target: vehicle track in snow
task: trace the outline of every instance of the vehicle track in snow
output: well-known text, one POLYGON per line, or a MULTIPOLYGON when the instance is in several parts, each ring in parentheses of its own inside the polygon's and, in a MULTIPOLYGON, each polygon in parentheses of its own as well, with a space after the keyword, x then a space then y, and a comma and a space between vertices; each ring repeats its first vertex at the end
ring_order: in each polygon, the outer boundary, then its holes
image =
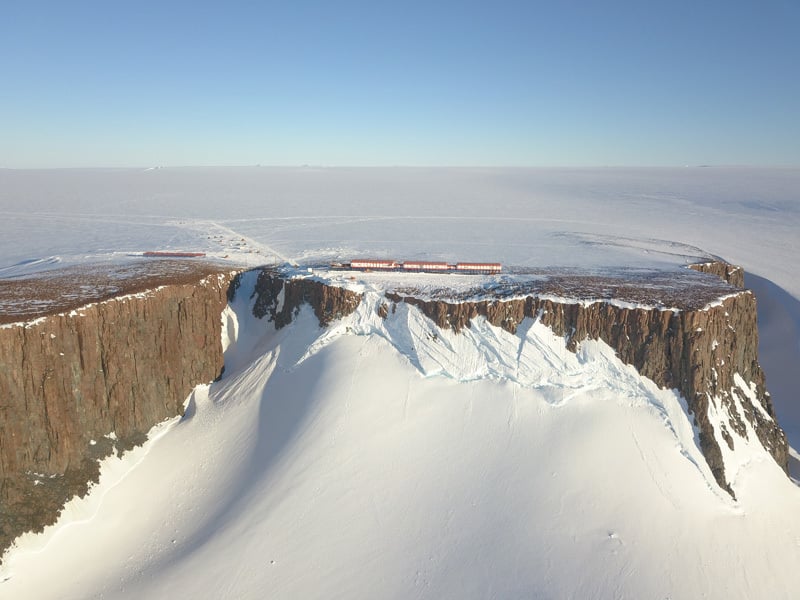
POLYGON ((212 244, 220 247, 219 252, 233 254, 235 258, 246 258, 246 255, 256 255, 257 261, 244 260, 247 262, 254 262, 261 264, 272 262, 296 265, 296 261, 280 252, 273 247, 245 235, 217 221, 209 220, 181 220, 170 223, 175 226, 198 232, 206 237, 212 244))

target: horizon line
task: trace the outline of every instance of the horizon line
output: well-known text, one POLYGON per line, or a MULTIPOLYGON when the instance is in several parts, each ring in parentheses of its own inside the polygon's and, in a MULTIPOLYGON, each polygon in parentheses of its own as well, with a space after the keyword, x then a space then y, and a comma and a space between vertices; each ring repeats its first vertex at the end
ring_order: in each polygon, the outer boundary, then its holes
POLYGON ((94 170, 133 170, 145 172, 172 169, 317 169, 361 169, 365 170, 376 169, 407 169, 430 170, 440 169, 459 170, 501 169, 516 170, 536 170, 635 169, 728 169, 732 168, 751 169, 799 169, 800 164, 707 164, 637 165, 616 164, 574 165, 516 165, 512 164, 502 165, 479 164, 469 165, 452 165, 445 164, 435 165, 396 164, 374 165, 346 164, 315 164, 311 163, 291 164, 184 164, 162 165, 95 165, 73 166, 38 166, 14 167, 0 166, 0 171, 41 171, 94 170))

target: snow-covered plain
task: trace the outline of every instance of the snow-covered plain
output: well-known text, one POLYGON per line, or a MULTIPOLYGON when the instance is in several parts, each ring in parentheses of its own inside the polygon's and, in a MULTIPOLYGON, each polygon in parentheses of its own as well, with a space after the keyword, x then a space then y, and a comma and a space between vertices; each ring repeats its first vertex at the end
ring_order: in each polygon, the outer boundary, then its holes
MULTIPOLYGON (((514 336, 481 322, 462 335, 439 331, 413 308, 403 307, 383 323, 369 302, 329 330, 320 330, 309 311, 277 333, 248 316, 248 295, 242 293, 227 314, 226 378, 194 391, 185 417, 155 429, 147 446, 106 462, 101 482, 86 499, 72 501, 59 524, 40 536, 24 536, 1 568, 1 598, 260 598, 264 597, 533 598, 793 598, 800 585, 800 492, 759 448, 742 448, 737 457, 736 502, 714 485, 678 396, 639 377, 601 343, 584 343, 574 356, 542 325, 527 320, 514 336)), ((800 228, 800 169, 548 170, 506 169, 251 169, 0 171, 0 209, 6 234, 0 244, 0 277, 24 274, 60 265, 127 260, 142 250, 200 250, 237 264, 280 262, 310 264, 358 256, 500 261, 509 265, 605 269, 616 266, 672 268, 716 254, 745 268, 760 301, 762 360, 782 424, 797 447, 800 425, 793 375, 800 363, 800 268, 796 261, 800 228)))

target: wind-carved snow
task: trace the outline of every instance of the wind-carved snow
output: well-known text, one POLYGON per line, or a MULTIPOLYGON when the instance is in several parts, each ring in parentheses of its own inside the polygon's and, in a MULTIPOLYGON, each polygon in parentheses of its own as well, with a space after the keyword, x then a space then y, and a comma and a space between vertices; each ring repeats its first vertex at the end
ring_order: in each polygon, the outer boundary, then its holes
POLYGON ((52 269, 61 262, 61 257, 57 256, 49 256, 40 258, 23 260, 13 265, 0 267, 0 277, 9 278, 27 274, 41 270, 52 269))
POLYGON ((222 330, 221 341, 223 352, 224 352, 235 342, 238 337, 238 319, 236 313, 232 310, 230 306, 226 306, 223 310, 221 319, 222 321, 222 330))

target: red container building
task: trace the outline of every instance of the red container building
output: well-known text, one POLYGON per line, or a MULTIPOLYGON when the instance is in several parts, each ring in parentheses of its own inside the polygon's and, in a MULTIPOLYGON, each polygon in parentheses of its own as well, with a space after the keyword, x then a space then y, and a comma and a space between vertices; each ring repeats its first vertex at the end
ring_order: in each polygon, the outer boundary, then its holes
POLYGON ((455 270, 461 272, 498 273, 502 271, 502 265, 499 263, 460 263, 455 264, 455 270))
POLYGON ((399 267, 399 263, 395 260, 367 259, 355 259, 350 261, 350 267, 354 269, 395 269, 399 267))
POLYGON ((404 270, 411 271, 447 271, 453 268, 451 265, 446 262, 430 261, 404 261, 402 264, 404 270))

